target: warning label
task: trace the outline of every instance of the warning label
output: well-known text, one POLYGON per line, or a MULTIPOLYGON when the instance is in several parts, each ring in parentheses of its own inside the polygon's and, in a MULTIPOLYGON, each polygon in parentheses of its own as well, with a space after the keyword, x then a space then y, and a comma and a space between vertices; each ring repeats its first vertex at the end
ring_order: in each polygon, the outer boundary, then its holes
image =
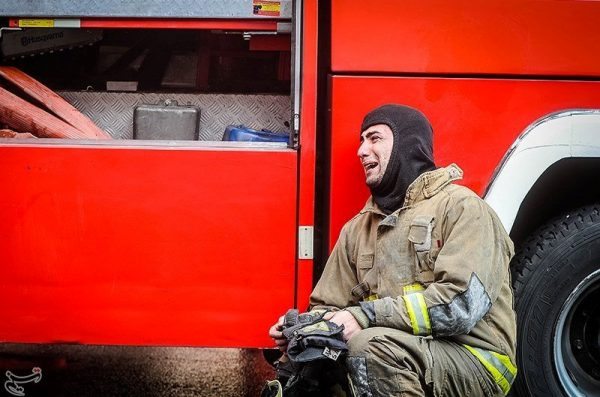
POLYGON ((54 20, 52 19, 21 19, 19 20, 18 21, 18 26, 21 27, 54 27, 54 20))
POLYGON ((280 1, 257 0, 253 0, 253 14, 261 16, 272 16, 279 17, 281 13, 281 6, 280 1))

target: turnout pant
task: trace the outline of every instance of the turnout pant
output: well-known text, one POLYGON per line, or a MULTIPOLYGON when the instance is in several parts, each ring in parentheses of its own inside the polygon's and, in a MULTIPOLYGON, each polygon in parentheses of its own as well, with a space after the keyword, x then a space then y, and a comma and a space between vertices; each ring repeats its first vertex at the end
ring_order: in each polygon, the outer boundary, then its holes
POLYGON ((348 343, 349 350, 346 362, 349 374, 358 397, 432 396, 436 397, 447 396, 503 396, 504 394, 485 367, 464 347, 448 340, 417 336, 399 330, 381 327, 365 328, 353 337, 348 343))

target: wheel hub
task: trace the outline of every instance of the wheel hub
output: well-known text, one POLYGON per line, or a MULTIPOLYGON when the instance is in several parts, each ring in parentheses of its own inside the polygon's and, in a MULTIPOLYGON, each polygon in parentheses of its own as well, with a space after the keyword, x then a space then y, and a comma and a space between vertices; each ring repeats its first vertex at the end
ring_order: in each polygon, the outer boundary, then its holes
POLYGON ((563 305, 557 323, 553 337, 554 343, 554 364, 559 380, 568 396, 600 396, 600 304, 600 270, 597 270, 584 279, 571 293, 563 305))

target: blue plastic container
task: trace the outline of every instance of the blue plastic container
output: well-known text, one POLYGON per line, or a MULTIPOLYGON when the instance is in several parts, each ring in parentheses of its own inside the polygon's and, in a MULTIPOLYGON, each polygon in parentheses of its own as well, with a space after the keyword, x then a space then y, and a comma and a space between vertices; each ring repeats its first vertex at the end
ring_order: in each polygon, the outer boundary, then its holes
POLYGON ((256 142, 282 142, 289 143, 289 133, 277 133, 266 130, 260 130, 260 131, 249 128, 242 125, 227 125, 223 138, 223 141, 233 141, 256 142))

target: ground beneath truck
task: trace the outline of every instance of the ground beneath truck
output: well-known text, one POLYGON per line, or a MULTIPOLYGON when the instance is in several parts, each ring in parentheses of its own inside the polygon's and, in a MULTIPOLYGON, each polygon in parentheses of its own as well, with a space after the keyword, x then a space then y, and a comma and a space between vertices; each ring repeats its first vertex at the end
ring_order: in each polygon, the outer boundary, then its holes
POLYGON ((210 396, 255 396, 259 394, 266 380, 274 378, 274 372, 263 357, 262 351, 257 349, 176 348, 152 347, 59 345, 32 345, 0 344, 0 372, 3 386, 0 395, 12 395, 7 390, 7 370, 17 376, 32 375, 32 368, 40 368, 42 376, 37 383, 33 381, 19 384, 23 389, 23 395, 27 397, 40 396, 78 397, 95 396, 163 397, 210 396))

